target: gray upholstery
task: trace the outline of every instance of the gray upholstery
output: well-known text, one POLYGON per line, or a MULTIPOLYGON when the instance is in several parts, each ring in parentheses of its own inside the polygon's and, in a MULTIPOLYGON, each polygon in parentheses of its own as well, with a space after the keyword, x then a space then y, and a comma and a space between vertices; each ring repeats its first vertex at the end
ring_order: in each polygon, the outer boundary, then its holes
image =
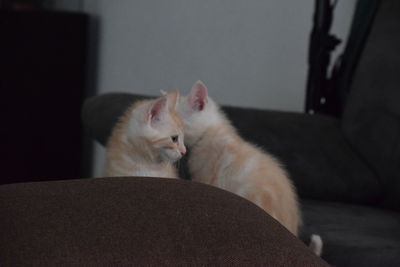
POLYGON ((350 144, 360 156, 373 170, 377 175, 384 190, 386 205, 400 210, 400 51, 400 0, 383 0, 372 28, 363 53, 353 79, 350 95, 348 96, 342 126, 346 137, 350 144))
POLYGON ((82 111, 83 126, 86 134, 99 142, 103 145, 105 145, 109 136, 110 136, 113 128, 118 119, 124 112, 130 104, 145 97, 143 96, 135 95, 135 97, 127 93, 112 93, 110 94, 105 94, 100 96, 87 99, 84 104, 82 111))
POLYGON ((263 110, 259 110, 227 107, 225 110, 236 127, 244 138, 260 146, 279 158, 288 170, 291 178, 294 182, 301 197, 323 200, 329 200, 359 203, 375 203, 381 193, 381 188, 374 174, 368 166, 363 163, 357 155, 348 145, 340 129, 339 120, 325 116, 263 110))
POLYGON ((377 267, 400 266, 400 213, 364 206, 345 204, 340 204, 336 202, 308 201, 302 201, 302 207, 304 218, 304 226, 303 230, 305 234, 319 233, 324 241, 324 249, 323 258, 328 262, 336 266, 368 266, 377 267))

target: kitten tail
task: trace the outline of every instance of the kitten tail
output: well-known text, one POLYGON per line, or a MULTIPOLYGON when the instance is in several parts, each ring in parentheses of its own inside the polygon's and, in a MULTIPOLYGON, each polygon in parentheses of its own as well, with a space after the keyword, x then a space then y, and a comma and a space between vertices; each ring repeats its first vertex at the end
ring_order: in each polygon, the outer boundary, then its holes
POLYGON ((317 256, 321 256, 322 252, 323 244, 321 237, 318 235, 312 234, 311 236, 311 240, 309 246, 309 247, 317 256))

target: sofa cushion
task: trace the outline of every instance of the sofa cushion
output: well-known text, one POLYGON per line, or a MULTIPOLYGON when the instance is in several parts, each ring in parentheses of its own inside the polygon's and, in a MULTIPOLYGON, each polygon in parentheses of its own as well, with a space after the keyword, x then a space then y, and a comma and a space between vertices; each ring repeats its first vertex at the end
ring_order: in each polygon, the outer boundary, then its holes
MULTIPOLYGON (((288 112, 281 112, 246 108, 224 107, 225 112, 245 139, 263 148, 279 158, 287 168, 296 186, 301 197, 319 199, 346 201, 358 203, 373 203, 380 197, 380 186, 374 174, 359 158, 348 145, 342 134, 337 120, 329 117, 288 112)), ((85 129, 90 136, 104 145, 117 119, 133 101, 144 98, 138 95, 119 93, 110 93, 89 98, 85 103, 82 115, 85 129)), ((189 179, 185 164, 181 164, 182 169, 180 173, 181 177, 189 179)), ((187 156, 182 160, 185 163, 187 156)))
POLYGON ((325 200, 331 200, 358 203, 376 203, 381 195, 381 188, 375 175, 350 147, 346 141, 341 130, 339 121, 331 117, 298 113, 226 107, 225 111, 242 136, 247 140, 263 148, 280 159, 289 172, 291 178, 295 184, 301 197, 325 200))
POLYGON ((260 208, 244 199, 225 191, 213 187, 192 182, 173 179, 132 177, 77 180, 13 184, 0 186, 0 266, 211 266, 328 266, 325 262, 318 258, 300 241, 260 208))
POLYGON ((370 267, 383 266, 400 266, 400 213, 362 206, 328 202, 308 201, 303 201, 302 207, 304 218, 304 235, 308 236, 312 233, 317 233, 321 235, 324 245, 322 257, 328 262, 334 266, 359 266, 370 267))
POLYGON ((400 1, 396 0, 382 1, 374 22, 364 50, 361 56, 360 61, 354 76, 350 93, 347 99, 343 120, 343 129, 348 141, 355 150, 375 172, 379 178, 379 182, 383 185, 386 204, 400 211, 400 79, 399 71, 400 67, 400 55, 399 51, 400 43, 400 1))
POLYGON ((126 93, 107 93, 101 95, 89 98, 85 100, 82 111, 82 118, 84 130, 86 134, 100 143, 100 144, 105 145, 119 117, 122 116, 129 106, 135 102, 148 97, 126 93))

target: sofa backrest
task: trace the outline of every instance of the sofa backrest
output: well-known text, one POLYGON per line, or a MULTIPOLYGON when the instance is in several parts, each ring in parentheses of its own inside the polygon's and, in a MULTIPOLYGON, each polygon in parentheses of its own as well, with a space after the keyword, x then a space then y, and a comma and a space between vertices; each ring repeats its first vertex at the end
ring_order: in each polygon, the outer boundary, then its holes
POLYGON ((342 129, 349 143, 371 167, 377 174, 385 190, 384 203, 399 210, 400 205, 400 15, 400 0, 383 0, 373 23, 370 34, 356 70, 354 74, 353 81, 347 100, 342 122, 342 129))

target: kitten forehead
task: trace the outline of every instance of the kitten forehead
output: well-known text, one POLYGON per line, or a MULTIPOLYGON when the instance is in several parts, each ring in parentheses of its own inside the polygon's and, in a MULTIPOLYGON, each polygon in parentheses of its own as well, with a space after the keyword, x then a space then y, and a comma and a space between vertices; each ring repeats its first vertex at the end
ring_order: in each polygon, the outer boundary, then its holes
POLYGON ((130 116, 129 127, 129 134, 135 136, 146 136, 152 139, 156 139, 172 135, 181 134, 183 131, 183 125, 175 110, 170 108, 166 108, 163 110, 164 114, 160 118, 160 120, 153 124, 149 123, 148 118, 149 110, 156 100, 144 100, 139 102, 132 106, 129 112, 130 116))
POLYGON ((156 128, 160 133, 165 134, 174 134, 181 133, 183 128, 183 124, 180 118, 177 114, 174 108, 169 108, 165 110, 165 113, 162 120, 158 122, 156 126, 152 128, 156 128))
POLYGON ((176 111, 172 111, 174 112, 170 112, 170 118, 172 122, 175 126, 177 128, 181 129, 183 128, 183 124, 181 119, 178 115, 176 111))

